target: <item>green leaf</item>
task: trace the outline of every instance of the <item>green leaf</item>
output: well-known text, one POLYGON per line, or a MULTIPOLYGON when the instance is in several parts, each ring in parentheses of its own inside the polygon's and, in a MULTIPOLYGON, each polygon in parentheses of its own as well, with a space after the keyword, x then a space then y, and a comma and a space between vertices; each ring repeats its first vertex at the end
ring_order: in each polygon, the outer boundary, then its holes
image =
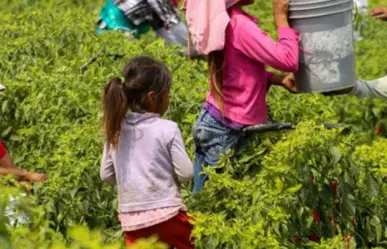
POLYGON ((299 184, 295 186, 287 189, 286 192, 292 193, 296 193, 296 192, 300 191, 303 185, 301 184, 299 184))
POLYGON ((337 164, 341 159, 343 154, 342 153, 337 147, 331 147, 330 150, 330 152, 334 161, 334 164, 337 164))
POLYGON ((275 183, 276 181, 276 186, 278 190, 282 190, 284 186, 283 182, 282 182, 281 178, 277 177, 276 176, 275 183))
POLYGON ((367 184, 369 192, 369 194, 373 197, 377 197, 379 194, 380 187, 379 185, 372 175, 369 175, 367 180, 367 184))

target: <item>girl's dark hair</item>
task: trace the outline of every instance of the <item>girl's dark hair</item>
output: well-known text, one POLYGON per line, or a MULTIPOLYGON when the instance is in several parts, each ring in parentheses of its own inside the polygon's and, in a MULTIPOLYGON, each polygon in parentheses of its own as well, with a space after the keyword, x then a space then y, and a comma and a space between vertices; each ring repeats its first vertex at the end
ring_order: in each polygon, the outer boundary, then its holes
POLYGON ((223 50, 221 51, 215 51, 211 52, 208 56, 208 67, 210 79, 210 90, 212 94, 214 97, 219 109, 222 114, 224 113, 224 106, 223 85, 223 76, 224 56, 224 52, 223 50))
POLYGON ((146 56, 142 56, 131 59, 124 69, 123 76, 123 80, 117 77, 110 80, 104 91, 103 108, 103 126, 108 147, 112 146, 115 147, 119 141, 121 127, 128 110, 135 112, 143 113, 147 111, 146 100, 148 92, 154 91, 161 99, 161 94, 171 86, 171 74, 165 64, 146 56))

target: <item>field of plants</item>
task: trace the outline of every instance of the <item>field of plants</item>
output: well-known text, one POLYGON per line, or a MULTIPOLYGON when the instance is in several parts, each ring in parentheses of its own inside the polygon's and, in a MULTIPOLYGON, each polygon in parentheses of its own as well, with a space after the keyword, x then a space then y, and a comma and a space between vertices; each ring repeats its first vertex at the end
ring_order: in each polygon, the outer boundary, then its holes
MULTIPOLYGON (((116 208, 117 204, 115 187, 104 184, 98 179, 103 140, 100 124, 102 90, 109 77, 120 73, 126 60, 134 55, 149 54, 167 63, 173 73, 171 105, 166 118, 179 122, 190 157, 194 151, 191 131, 207 90, 206 64, 202 61, 189 61, 178 55, 179 48, 165 47, 152 33, 137 41, 130 41, 120 32, 108 32, 100 36, 95 33, 95 22, 102 4, 100 0, 1 0, 0 7, 0 80, 9 89, 0 95, 0 137, 7 145, 15 161, 21 168, 48 173, 49 180, 44 184, 34 184, 28 193, 12 179, 2 178, 0 186, 0 248, 41 249, 121 248, 123 244, 116 208), (100 56, 96 62, 81 70, 82 66, 96 55, 100 56), (14 217, 26 216, 28 221, 15 222, 14 217), (8 210, 12 206, 15 213, 11 218, 8 210), (18 202, 9 202, 11 195, 18 202)), ((192 186, 184 186, 182 194, 196 220, 195 233, 197 248, 222 249, 312 248, 316 249, 387 248, 387 119, 387 102, 382 100, 362 99, 347 96, 325 97, 319 94, 292 95, 281 89, 272 89, 268 98, 271 118, 277 122, 293 121, 299 123, 294 130, 251 135, 248 143, 224 155, 218 165, 227 169, 221 175, 209 170, 210 179, 204 191, 194 196, 190 195, 192 186), (316 122, 348 124, 349 130, 338 129, 329 130, 317 125, 316 122)), ((387 23, 361 15, 363 40, 356 42, 357 70, 358 78, 371 79, 387 75, 387 23)), ((256 0, 256 4, 247 10, 260 18, 261 26, 271 34, 275 35, 270 1, 256 0)), ((166 248, 152 240, 142 241, 138 248, 166 248)), ((387 5, 387 0, 371 1, 371 6, 387 5)))

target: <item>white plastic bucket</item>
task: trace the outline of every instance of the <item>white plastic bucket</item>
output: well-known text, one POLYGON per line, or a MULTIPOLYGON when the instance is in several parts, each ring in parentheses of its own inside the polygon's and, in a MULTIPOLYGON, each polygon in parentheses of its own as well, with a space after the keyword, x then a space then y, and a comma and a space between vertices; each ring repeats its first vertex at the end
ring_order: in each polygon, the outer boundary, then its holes
POLYGON ((352 18, 353 0, 291 0, 289 10, 290 26, 300 32, 300 62, 299 71, 295 74, 297 87, 297 90, 302 93, 317 92, 330 92, 350 88, 356 84, 356 77, 352 18))

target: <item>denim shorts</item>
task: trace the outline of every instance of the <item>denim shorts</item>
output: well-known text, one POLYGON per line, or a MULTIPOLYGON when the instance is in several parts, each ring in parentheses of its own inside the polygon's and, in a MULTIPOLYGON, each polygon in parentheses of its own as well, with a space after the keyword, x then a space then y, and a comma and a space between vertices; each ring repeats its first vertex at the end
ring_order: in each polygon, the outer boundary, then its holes
POLYGON ((206 110, 202 109, 193 130, 193 135, 196 148, 196 155, 194 165, 194 188, 193 192, 195 193, 199 191, 203 188, 204 182, 208 179, 207 175, 202 173, 203 167, 207 166, 216 165, 220 158, 221 154, 227 151, 227 149, 232 148, 237 144, 243 132, 227 127, 219 122, 206 110))

